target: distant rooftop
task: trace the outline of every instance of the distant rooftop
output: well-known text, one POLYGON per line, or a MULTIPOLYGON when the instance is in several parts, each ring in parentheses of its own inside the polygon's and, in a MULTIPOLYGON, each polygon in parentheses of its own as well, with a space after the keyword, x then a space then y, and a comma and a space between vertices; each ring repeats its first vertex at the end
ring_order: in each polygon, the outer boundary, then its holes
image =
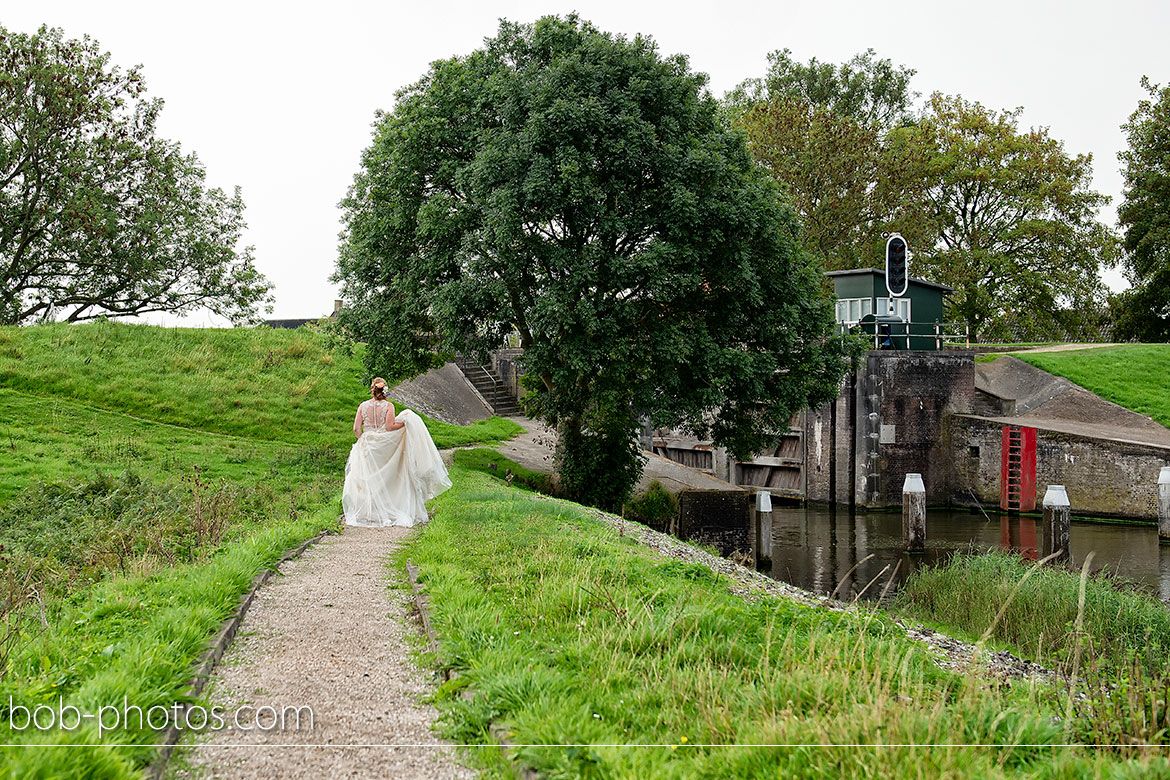
POLYGON ((283 319, 264 320, 264 324, 274 328, 296 329, 303 326, 308 323, 326 319, 336 319, 342 307, 342 300, 335 300, 333 314, 326 316, 307 318, 283 319))
POLYGON ((283 319, 265 320, 264 324, 273 328, 278 328, 295 329, 321 318, 305 318, 301 319, 283 319))

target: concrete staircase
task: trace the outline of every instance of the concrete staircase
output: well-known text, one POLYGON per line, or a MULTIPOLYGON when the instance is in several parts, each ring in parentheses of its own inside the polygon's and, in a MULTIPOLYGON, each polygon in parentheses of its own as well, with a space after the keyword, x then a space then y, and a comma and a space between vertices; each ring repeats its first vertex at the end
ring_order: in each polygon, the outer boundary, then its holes
POLYGON ((501 416, 515 416, 523 413, 516 399, 509 388, 491 368, 480 365, 460 355, 456 360, 456 364, 465 376, 492 408, 495 414, 501 416))

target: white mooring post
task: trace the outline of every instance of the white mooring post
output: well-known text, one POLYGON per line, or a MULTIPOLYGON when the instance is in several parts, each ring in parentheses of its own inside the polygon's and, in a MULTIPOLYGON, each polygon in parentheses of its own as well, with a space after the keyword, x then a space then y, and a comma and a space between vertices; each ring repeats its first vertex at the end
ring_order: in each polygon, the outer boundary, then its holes
POLYGON ((1049 485, 1043 499, 1043 538, 1041 554, 1042 558, 1057 552, 1061 553, 1053 562, 1068 562, 1070 555, 1069 549, 1070 529, 1070 504, 1064 485, 1049 485))
POLYGON ((771 559, 772 525, 772 506, 770 492, 766 490, 756 491, 755 524, 755 546, 753 551, 756 561, 771 559))
POLYGON ((1158 501, 1159 535, 1160 541, 1170 543, 1170 466, 1162 466, 1158 481, 1158 501))
POLYGON ((903 502, 902 522, 904 539, 910 552, 922 552, 924 548, 926 535, 926 500, 925 489, 921 474, 917 473, 908 473, 905 478, 902 496, 903 502))

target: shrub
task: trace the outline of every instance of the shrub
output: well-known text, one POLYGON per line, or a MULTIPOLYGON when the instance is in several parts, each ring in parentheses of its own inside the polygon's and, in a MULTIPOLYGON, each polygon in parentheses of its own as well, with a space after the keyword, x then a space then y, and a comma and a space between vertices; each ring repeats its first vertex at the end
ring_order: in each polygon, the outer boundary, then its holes
POLYGON ((653 480, 643 493, 633 498, 625 504, 623 513, 626 518, 640 522, 658 531, 667 531, 678 514, 678 501, 676 496, 668 491, 659 481, 653 480))
POLYGON ((107 572, 129 573, 195 560, 218 547, 228 528, 242 518, 245 490, 225 481, 205 483, 196 472, 178 482, 154 484, 129 471, 116 478, 100 472, 87 482, 37 483, 0 508, 0 541, 5 551, 2 576, 23 581, 37 593, 62 593, 101 578, 107 572), (20 561, 38 561, 38 565, 27 578, 20 561))

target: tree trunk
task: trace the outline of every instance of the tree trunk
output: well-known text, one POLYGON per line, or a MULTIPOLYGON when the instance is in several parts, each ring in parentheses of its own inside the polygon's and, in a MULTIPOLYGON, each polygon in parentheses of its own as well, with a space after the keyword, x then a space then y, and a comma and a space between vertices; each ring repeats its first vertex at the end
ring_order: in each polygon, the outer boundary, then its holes
POLYGON ((557 426, 557 437, 553 462, 553 485, 556 492, 561 492, 564 486, 562 467, 564 460, 567 446, 572 446, 569 442, 576 442, 580 439, 582 424, 580 417, 565 417, 560 420, 557 426))

